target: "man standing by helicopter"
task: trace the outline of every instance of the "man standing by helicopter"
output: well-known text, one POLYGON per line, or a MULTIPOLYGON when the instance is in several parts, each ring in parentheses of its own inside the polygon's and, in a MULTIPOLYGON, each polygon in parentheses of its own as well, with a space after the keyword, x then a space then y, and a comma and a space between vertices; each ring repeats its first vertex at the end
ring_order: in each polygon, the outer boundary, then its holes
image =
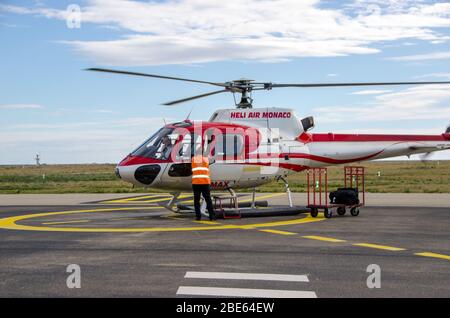
POLYGON ((203 155, 201 149, 197 154, 193 154, 191 158, 192 176, 192 185, 194 196, 194 204, 196 216, 196 220, 201 220, 200 201, 200 196, 202 195, 207 205, 207 209, 209 214, 209 220, 215 220, 216 218, 212 201, 210 191, 210 185, 211 183, 209 167, 209 158, 203 155))

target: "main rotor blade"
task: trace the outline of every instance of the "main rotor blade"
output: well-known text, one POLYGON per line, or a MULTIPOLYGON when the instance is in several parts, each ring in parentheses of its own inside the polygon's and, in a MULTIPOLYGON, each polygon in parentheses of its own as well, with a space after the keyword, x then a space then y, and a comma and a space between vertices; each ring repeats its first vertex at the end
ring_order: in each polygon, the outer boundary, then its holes
POLYGON ((224 90, 214 91, 212 92, 194 96, 182 99, 169 102, 162 104, 165 105, 173 105, 184 102, 204 97, 225 92, 229 92, 230 91, 226 89, 224 90))
POLYGON ((428 81, 424 82, 366 82, 344 83, 322 83, 300 84, 269 84, 271 83, 266 84, 268 88, 296 87, 308 88, 311 87, 331 87, 354 86, 372 86, 395 85, 420 85, 443 84, 450 84, 450 81, 428 81))
POLYGON ((108 69, 98 68, 88 68, 87 71, 92 71, 103 72, 120 74, 138 76, 157 78, 184 81, 197 83, 208 84, 223 87, 228 86, 224 83, 218 83, 205 81, 197 80, 182 78, 166 76, 151 74, 125 71, 108 69))

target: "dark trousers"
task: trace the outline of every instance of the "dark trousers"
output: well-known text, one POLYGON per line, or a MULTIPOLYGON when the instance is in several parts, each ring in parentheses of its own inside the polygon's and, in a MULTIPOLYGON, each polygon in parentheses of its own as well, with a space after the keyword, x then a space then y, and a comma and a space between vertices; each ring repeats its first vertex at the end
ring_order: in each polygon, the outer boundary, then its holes
POLYGON ((192 185, 194 196, 194 203, 195 211, 197 218, 201 217, 200 206, 200 199, 201 195, 202 195, 207 204, 207 208, 209 215, 210 218, 215 218, 215 214, 213 205, 210 192, 210 185, 208 184, 194 184, 192 185))

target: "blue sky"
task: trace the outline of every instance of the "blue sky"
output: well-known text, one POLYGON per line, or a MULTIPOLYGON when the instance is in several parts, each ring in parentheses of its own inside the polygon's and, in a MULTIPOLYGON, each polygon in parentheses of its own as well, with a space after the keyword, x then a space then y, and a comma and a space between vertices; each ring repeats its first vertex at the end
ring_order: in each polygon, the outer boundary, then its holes
MULTIPOLYGON (((213 1, 209 0, 147 1, 98 0, 80 1, 5 1, 0 3, 0 164, 30 164, 38 151, 45 163, 117 162, 166 121, 183 120, 192 109, 191 119, 207 119, 216 108, 233 106, 232 95, 222 94, 171 107, 159 105, 164 102, 210 91, 213 87, 187 83, 94 73, 82 70, 88 67, 106 67, 215 81, 225 81, 244 77, 281 83, 369 81, 450 80, 450 4, 444 1, 357 0, 353 1, 283 0, 213 1), (67 19, 71 17, 67 8, 72 3, 81 8, 80 28, 68 28, 67 19)), ((440 86, 409 87, 286 89, 254 93, 254 106, 276 106, 293 108, 299 116, 314 115, 316 122, 315 132, 327 132, 439 134, 450 124, 450 87, 440 86)), ((447 151, 434 155, 432 159, 450 159, 447 151)))

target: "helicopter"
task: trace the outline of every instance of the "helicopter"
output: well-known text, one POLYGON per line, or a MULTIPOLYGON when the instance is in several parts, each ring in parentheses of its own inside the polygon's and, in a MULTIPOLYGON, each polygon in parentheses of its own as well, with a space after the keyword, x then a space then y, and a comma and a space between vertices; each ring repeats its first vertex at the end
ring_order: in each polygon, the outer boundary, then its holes
POLYGON ((100 68, 88 68, 92 71, 181 81, 211 85, 221 88, 212 92, 163 103, 169 106, 217 94, 226 93, 241 94, 239 102, 235 101, 235 107, 216 110, 207 121, 192 121, 188 119, 179 122, 166 124, 117 164, 116 175, 125 181, 137 186, 162 189, 169 191, 177 198, 181 191, 191 190, 191 155, 200 151, 211 158, 211 190, 231 190, 253 188, 275 180, 284 182, 291 206, 292 202, 286 176, 313 168, 417 154, 428 155, 433 152, 450 149, 450 125, 443 134, 431 135, 356 134, 315 133, 311 132, 315 126, 314 118, 310 116, 302 118, 296 115, 293 109, 273 107, 253 108, 252 92, 260 90, 270 91, 275 88, 352 87, 357 86, 450 84, 450 81, 394 82, 315 83, 283 84, 268 82, 258 82, 244 78, 227 82, 214 82, 183 78, 100 68))

